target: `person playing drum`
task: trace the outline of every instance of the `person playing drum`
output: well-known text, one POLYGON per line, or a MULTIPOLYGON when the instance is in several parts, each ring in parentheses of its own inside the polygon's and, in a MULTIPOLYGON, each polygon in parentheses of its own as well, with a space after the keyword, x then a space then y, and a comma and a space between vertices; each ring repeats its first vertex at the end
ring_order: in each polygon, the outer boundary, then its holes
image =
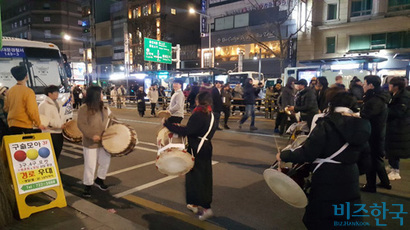
POLYGON ((212 98, 210 93, 206 92, 200 92, 196 98, 196 106, 188 122, 186 127, 179 126, 172 124, 168 119, 164 124, 170 131, 179 135, 188 137, 188 152, 194 154, 195 158, 195 163, 193 169, 186 174, 186 183, 185 187, 186 191, 186 196, 187 208, 196 213, 200 213, 199 219, 204 220, 213 216, 213 213, 211 209, 213 183, 212 174, 212 147, 211 140, 215 132, 217 125, 213 121, 211 105, 212 103, 212 98))
POLYGON ((77 118, 78 127, 83 135, 83 141, 84 167, 83 184, 86 185, 82 196, 87 198, 91 197, 91 187, 93 184, 104 191, 108 189, 108 186, 103 183, 110 165, 111 155, 106 152, 102 146, 101 140, 101 136, 107 125, 109 113, 110 113, 109 109, 103 106, 103 100, 102 88, 97 86, 92 86, 87 89, 85 104, 81 106, 78 112, 78 120, 77 118), (97 162, 99 166, 97 173, 97 177, 94 181, 97 162))
MULTIPOLYGON (((318 119, 317 124, 304 144, 300 147, 293 150, 286 150, 278 153, 276 157, 278 161, 301 163, 307 162, 312 164, 313 173, 311 181, 311 189, 308 195, 308 202, 303 219, 305 226, 309 229, 334 229, 334 222, 347 221, 348 215, 335 215, 334 206, 339 207, 349 201, 352 209, 355 204, 361 204, 359 185, 359 175, 364 174, 369 162, 368 142, 370 135, 370 125, 368 121, 360 118, 351 111, 356 105, 353 95, 343 92, 335 95, 330 101, 329 112, 322 118, 318 119)), ((351 217, 348 221, 360 221, 360 217, 351 217)))

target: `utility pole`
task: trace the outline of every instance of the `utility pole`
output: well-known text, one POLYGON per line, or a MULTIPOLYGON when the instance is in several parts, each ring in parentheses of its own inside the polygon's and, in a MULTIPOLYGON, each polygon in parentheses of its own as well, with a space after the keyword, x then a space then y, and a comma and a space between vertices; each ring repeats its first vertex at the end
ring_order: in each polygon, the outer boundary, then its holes
POLYGON ((173 62, 176 62, 176 69, 180 69, 180 62, 181 64, 180 57, 180 50, 181 52, 180 44, 178 44, 174 47, 171 48, 176 51, 176 59, 172 59, 173 62))
POLYGON ((258 76, 260 82, 261 80, 261 49, 260 47, 258 57, 259 61, 258 59, 259 63, 259 67, 258 76))

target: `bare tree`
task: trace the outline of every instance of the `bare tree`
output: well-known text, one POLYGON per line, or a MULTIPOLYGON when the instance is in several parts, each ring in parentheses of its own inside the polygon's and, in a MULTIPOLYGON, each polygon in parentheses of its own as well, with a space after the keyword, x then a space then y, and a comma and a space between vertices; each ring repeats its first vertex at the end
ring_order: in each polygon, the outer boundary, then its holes
MULTIPOLYGON (((289 52, 291 49, 298 33, 306 26, 312 13, 313 0, 308 10, 306 7, 306 16, 303 20, 299 20, 294 31, 293 31, 287 36, 283 34, 283 29, 288 21, 292 18, 292 14, 296 13, 300 10, 298 6, 304 4, 308 5, 308 0, 272 0, 273 5, 278 8, 278 14, 275 20, 268 20, 264 25, 266 29, 279 43, 279 51, 273 50, 267 45, 256 37, 249 31, 247 35, 254 41, 270 53, 276 55, 274 56, 280 60, 280 69, 282 74, 285 68, 284 63, 289 57, 289 52), (279 6, 285 3, 286 9, 279 11, 279 6)), ((254 8, 258 9, 262 9, 262 4, 259 3, 258 0, 247 0, 254 8)), ((266 19, 273 17, 273 15, 269 15, 264 11, 266 19)))

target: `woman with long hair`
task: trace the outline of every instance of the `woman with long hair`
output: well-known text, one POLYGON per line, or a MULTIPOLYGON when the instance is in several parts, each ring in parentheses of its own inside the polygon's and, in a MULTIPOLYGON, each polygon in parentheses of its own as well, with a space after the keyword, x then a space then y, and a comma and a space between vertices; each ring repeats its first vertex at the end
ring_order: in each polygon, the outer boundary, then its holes
POLYGON ((351 213, 354 206, 361 203, 359 184, 359 175, 365 173, 369 163, 368 141, 370 136, 370 123, 366 120, 359 117, 351 110, 355 108, 356 101, 352 94, 345 92, 335 95, 330 101, 329 112, 322 118, 318 119, 315 127, 304 144, 300 147, 293 150, 286 150, 277 154, 277 160, 280 161, 298 163, 310 163, 313 173, 311 181, 311 188, 308 197, 308 203, 303 220, 305 226, 309 229, 334 229, 334 222, 349 221, 360 221, 360 217, 354 217, 350 218, 346 215, 335 215, 334 208, 335 205, 339 208, 349 202, 351 210, 346 211, 351 213))
POLYGON ((111 156, 103 149, 101 141, 101 136, 107 125, 108 119, 110 112, 108 108, 104 107, 103 100, 102 88, 97 86, 92 86, 87 89, 85 104, 81 106, 78 112, 78 127, 83 135, 82 144, 83 142, 84 166, 83 184, 86 185, 82 196, 87 198, 91 197, 91 187, 93 184, 103 191, 107 190, 109 188, 104 183, 108 169, 110 164, 111 156), (95 171, 98 162, 97 178, 95 180, 95 171))
POLYGON ((317 86, 317 98, 319 110, 322 112, 328 107, 328 102, 326 96, 326 92, 329 90, 327 78, 323 76, 317 78, 318 83, 317 86))
POLYGON ((212 145, 211 140, 216 130, 217 123, 213 121, 213 115, 211 107, 212 103, 212 95, 206 91, 203 91, 198 94, 196 98, 196 106, 186 126, 186 127, 175 125, 167 121, 164 124, 170 131, 179 135, 188 137, 188 152, 194 154, 195 158, 195 163, 193 169, 186 174, 186 196, 187 208, 194 212, 195 214, 200 213, 199 219, 204 220, 213 216, 213 213, 211 209, 213 182, 212 175, 212 145), (201 147, 201 142, 204 144, 201 147))

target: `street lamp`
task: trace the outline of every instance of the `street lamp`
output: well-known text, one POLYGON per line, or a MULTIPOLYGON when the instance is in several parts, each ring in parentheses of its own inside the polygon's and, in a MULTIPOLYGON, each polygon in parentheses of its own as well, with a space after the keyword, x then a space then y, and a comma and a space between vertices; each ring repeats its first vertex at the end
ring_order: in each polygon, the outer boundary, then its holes
POLYGON ((67 34, 66 33, 63 37, 64 39, 68 41, 71 40, 71 36, 67 34))
POLYGON ((212 67, 213 55, 211 49, 211 18, 209 15, 205 14, 202 13, 197 11, 193 8, 190 8, 189 11, 190 14, 198 14, 206 18, 207 18, 208 34, 209 40, 208 49, 210 53, 211 51, 211 62, 210 60, 209 65, 210 69, 212 67))

